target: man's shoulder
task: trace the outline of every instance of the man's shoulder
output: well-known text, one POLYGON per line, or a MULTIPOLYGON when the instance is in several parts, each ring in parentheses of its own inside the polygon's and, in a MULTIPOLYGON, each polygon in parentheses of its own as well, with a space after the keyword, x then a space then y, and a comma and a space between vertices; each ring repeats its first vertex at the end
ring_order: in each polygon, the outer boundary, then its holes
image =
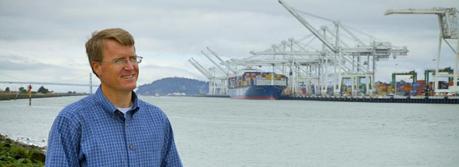
POLYGON ((167 117, 166 115, 161 108, 155 105, 144 101, 139 99, 138 104, 141 109, 142 110, 147 113, 156 117, 158 117, 162 119, 167 119, 167 117))
POLYGON ((138 106, 144 110, 149 111, 147 112, 159 113, 163 113, 163 111, 159 107, 155 105, 144 101, 139 99, 138 102, 138 106))
POLYGON ((88 108, 92 108, 96 106, 95 103, 95 101, 93 95, 89 95, 77 101, 70 104, 63 108, 59 114, 59 116, 70 118, 75 117, 81 114, 81 112, 88 111, 88 108))

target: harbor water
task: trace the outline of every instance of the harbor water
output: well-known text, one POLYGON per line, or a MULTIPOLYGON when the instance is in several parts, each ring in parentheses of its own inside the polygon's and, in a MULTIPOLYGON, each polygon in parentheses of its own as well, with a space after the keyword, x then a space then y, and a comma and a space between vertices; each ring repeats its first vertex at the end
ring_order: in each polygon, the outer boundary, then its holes
MULTIPOLYGON (((141 99, 159 106, 166 112, 173 126, 176 143, 184 165, 190 167, 242 167, 277 167, 281 166, 350 167, 395 167, 456 167, 459 163, 459 104, 406 104, 309 101, 281 100, 241 100, 225 98, 190 97, 141 97, 141 99)), ((33 99, 32 106, 28 106, 28 100, 0 101, 0 133, 7 135, 11 138, 45 147, 49 130, 55 117, 64 106, 82 98, 82 96, 33 99)))

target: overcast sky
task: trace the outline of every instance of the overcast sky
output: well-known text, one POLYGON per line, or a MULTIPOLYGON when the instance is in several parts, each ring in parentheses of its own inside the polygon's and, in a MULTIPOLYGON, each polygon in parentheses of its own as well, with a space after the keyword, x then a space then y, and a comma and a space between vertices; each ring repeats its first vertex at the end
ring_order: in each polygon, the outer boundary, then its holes
MULTIPOLYGON (((192 56, 210 68, 210 63, 199 52, 207 46, 219 53, 224 59, 250 57, 249 51, 260 51, 289 38, 299 38, 311 34, 275 0, 190 0, 186 1, 170 0, 153 1, 149 0, 113 1, 82 0, 78 1, 48 0, 34 1, 14 0, 0 0, 0 81, 32 81, 74 83, 88 83, 88 76, 91 71, 87 61, 84 45, 92 32, 103 28, 116 27, 124 28, 132 33, 136 41, 137 54, 145 58, 140 67, 139 84, 149 83, 160 78, 176 76, 206 80, 203 76, 186 61, 192 56)), ((295 8, 327 18, 338 20, 342 23, 370 34, 380 40, 390 42, 394 45, 405 46, 409 49, 408 56, 378 63, 376 80, 388 81, 392 72, 396 71, 423 70, 434 66, 433 61, 437 47, 439 29, 437 17, 430 15, 396 15, 384 16, 385 9, 448 7, 459 8, 458 0, 350 0, 346 1, 334 0, 330 1, 308 0, 284 0, 295 8)), ((453 53, 445 47, 442 63, 446 66, 453 66, 453 53)))

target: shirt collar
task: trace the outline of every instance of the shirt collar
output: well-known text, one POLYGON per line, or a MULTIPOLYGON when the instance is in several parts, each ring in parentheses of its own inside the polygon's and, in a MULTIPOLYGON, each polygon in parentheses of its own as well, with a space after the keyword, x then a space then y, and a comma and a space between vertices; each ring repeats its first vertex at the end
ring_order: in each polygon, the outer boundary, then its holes
MULTIPOLYGON (((114 114, 117 109, 107 98, 103 93, 101 88, 99 85, 99 87, 95 93, 94 95, 95 97, 96 102, 97 102, 100 104, 104 111, 105 111, 111 114, 114 114)), ((139 107, 138 106, 138 98, 135 92, 133 90, 132 92, 132 100, 131 98, 132 104, 132 108, 131 110, 137 111, 139 107)))

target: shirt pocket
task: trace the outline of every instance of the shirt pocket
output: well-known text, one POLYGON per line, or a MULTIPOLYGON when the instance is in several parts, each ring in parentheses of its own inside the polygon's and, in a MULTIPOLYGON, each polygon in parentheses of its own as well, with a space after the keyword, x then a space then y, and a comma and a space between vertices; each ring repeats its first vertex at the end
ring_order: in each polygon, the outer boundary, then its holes
POLYGON ((155 126, 141 126, 141 131, 138 132, 138 143, 139 153, 153 157, 158 158, 160 158, 162 150, 165 142, 164 131, 161 127, 155 126))

